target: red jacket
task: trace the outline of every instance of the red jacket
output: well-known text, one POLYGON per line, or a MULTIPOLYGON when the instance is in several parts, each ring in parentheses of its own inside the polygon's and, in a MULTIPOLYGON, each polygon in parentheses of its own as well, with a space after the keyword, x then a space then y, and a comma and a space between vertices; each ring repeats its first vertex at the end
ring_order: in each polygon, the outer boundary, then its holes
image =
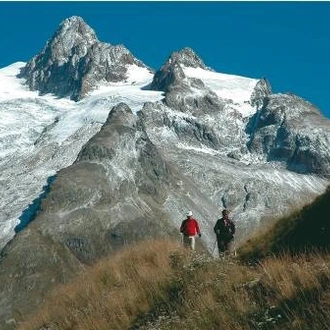
POLYGON ((182 222, 180 229, 180 232, 184 234, 186 236, 195 236, 196 234, 200 234, 200 229, 198 223, 193 217, 190 217, 188 218, 182 222))

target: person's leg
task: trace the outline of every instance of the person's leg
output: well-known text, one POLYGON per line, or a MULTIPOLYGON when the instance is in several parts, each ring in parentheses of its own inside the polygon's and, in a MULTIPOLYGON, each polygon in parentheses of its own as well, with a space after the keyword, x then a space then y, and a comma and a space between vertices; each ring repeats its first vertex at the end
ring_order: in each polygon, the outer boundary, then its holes
POLYGON ((229 241, 225 241, 224 246, 225 249, 224 254, 224 260, 228 260, 230 257, 230 250, 229 241))
POLYGON ((183 239, 183 244, 185 248, 190 248, 190 240, 189 236, 185 236, 184 234, 183 239))
POLYGON ((195 248, 195 237, 189 237, 190 241, 190 246, 191 250, 193 250, 194 252, 195 248))
POLYGON ((222 237, 218 237, 218 246, 219 258, 222 260, 224 260, 225 244, 225 243, 222 237))
POLYGON ((225 241, 224 246, 225 252, 224 250, 225 259, 231 259, 232 257, 236 257, 236 253, 234 243, 233 245, 233 240, 225 241))
POLYGON ((227 249, 226 249, 229 255, 230 254, 232 253, 232 242, 230 241, 228 241, 226 245, 227 245, 227 249))
POLYGON ((223 240, 221 236, 217 236, 217 240, 218 252, 221 253, 224 251, 223 242, 223 240))
POLYGON ((229 251, 231 256, 236 257, 236 251, 234 239, 232 239, 228 244, 228 251, 229 251))

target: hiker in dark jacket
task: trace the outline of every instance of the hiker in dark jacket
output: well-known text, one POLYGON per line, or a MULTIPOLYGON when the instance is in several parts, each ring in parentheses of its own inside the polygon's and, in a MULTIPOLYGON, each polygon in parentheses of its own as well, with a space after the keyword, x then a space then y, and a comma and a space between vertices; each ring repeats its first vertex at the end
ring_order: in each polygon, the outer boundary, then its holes
POLYGON ((219 254, 220 255, 224 254, 226 251, 230 251, 230 243, 233 241, 236 228, 235 229, 235 225, 229 218, 229 212, 226 208, 222 212, 222 218, 218 219, 214 227, 214 231, 216 235, 219 254))
POLYGON ((197 220, 192 217, 192 212, 190 211, 186 214, 187 218, 186 219, 182 221, 182 223, 180 227, 180 231, 183 235, 183 245, 186 247, 190 248, 191 250, 195 250, 195 236, 197 235, 201 238, 201 234, 199 226, 197 220))

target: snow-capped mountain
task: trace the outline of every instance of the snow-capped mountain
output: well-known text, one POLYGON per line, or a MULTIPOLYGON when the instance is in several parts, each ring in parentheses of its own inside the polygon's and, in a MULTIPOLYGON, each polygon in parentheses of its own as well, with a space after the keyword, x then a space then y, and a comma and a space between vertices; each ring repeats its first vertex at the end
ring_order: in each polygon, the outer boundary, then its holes
POLYGON ((214 241, 213 226, 223 207, 230 208, 232 217, 237 225, 237 241, 242 240, 266 222, 308 202, 324 191, 329 183, 330 167, 330 123, 313 105, 297 96, 288 94, 272 94, 269 81, 220 73, 208 68, 192 49, 186 48, 172 53, 161 68, 155 72, 136 58, 123 46, 114 46, 98 41, 95 32, 78 16, 64 21, 42 51, 27 63, 16 63, 0 70, 0 106, 2 117, 0 125, 0 180, 1 184, 0 245, 3 249, 0 261, 0 321, 11 319, 13 308, 27 311, 42 302, 42 296, 56 283, 69 280, 82 265, 133 241, 150 236, 177 236, 179 226, 186 211, 191 209, 201 225, 204 245, 211 253, 214 241))
POLYGON ((61 97, 69 97, 74 100, 79 100, 100 83, 129 81, 130 74, 128 70, 133 65, 143 69, 148 69, 142 62, 138 60, 122 45, 118 45, 114 46, 107 43, 100 42, 97 38, 95 32, 79 17, 73 16, 62 23, 51 39, 47 43, 41 53, 32 58, 22 70, 19 76, 25 78, 31 90, 38 90, 41 94, 53 93, 61 97))

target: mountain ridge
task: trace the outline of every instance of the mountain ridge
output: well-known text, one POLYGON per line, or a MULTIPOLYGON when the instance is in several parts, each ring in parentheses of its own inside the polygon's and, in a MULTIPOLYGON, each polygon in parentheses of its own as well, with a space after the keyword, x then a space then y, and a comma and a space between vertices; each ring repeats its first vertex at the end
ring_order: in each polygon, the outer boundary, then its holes
POLYGON ((229 208, 237 226, 237 244, 257 229, 292 209, 308 202, 323 192, 329 184, 330 166, 330 122, 311 104, 294 95, 272 93, 270 84, 265 78, 255 79, 218 73, 211 69, 189 48, 173 53, 155 74, 145 65, 139 66, 135 59, 120 53, 117 62, 110 62, 111 46, 100 45, 95 34, 77 16, 66 21, 62 28, 71 22, 78 31, 88 31, 87 46, 81 43, 65 49, 66 58, 71 64, 64 66, 44 61, 53 52, 47 52, 54 38, 48 42, 42 52, 29 61, 18 77, 14 77, 21 64, 8 70, 0 69, 0 81, 12 82, 0 95, 4 118, 1 153, 5 155, 0 161, 1 180, 5 188, 2 192, 2 227, 0 269, 0 297, 1 323, 10 318, 15 309, 32 309, 43 300, 38 295, 38 280, 46 293, 54 283, 69 281, 76 266, 93 263, 102 255, 113 252, 127 244, 155 236, 169 236, 180 239, 178 229, 186 210, 192 210, 199 221, 203 232, 201 244, 211 254, 214 241, 213 225, 223 208, 229 208), (29 225, 14 235, 18 217, 39 194, 47 179, 56 174, 56 178, 29 225), (96 68, 103 63, 107 63, 106 70, 97 69, 94 77, 88 68, 96 68), (77 63, 88 63, 92 66, 78 70, 77 63), (34 283, 28 291, 24 291, 30 280, 34 283), (8 291, 10 287, 16 287, 13 294, 8 291), (113 70, 113 75, 107 76, 108 69, 113 70), (85 82, 88 89, 80 89, 85 82), (52 83, 59 88, 52 91, 52 83), (26 125, 21 125, 23 117, 26 125))
MULTIPOLYGON (((285 146, 276 146, 283 132, 289 132, 290 128, 284 128, 283 120, 279 122, 279 126, 269 124, 269 119, 278 109, 266 108, 270 105, 279 103, 286 121, 288 116, 283 110, 282 102, 278 102, 279 97, 287 99, 292 103, 297 102, 298 98, 279 94, 272 94, 269 82, 265 79, 256 80, 244 78, 252 87, 250 91, 246 93, 246 87, 230 94, 233 99, 229 99, 225 96, 228 90, 233 91, 232 85, 225 86, 232 79, 244 79, 242 77, 219 74, 208 68, 192 49, 187 47, 180 51, 173 53, 153 77, 151 84, 146 84, 149 88, 153 86, 165 94, 158 99, 163 101, 152 111, 165 110, 162 115, 165 126, 158 128, 166 134, 173 134, 181 138, 180 144, 188 137, 192 142, 197 137, 199 147, 206 147, 216 153, 228 149, 225 154, 231 159, 248 163, 256 156, 256 162, 263 162, 274 161, 279 164, 287 162, 287 167, 302 173, 312 173, 324 175, 328 175, 327 167, 329 162, 327 155, 327 148, 323 149, 323 160, 318 155, 300 153, 298 144, 302 145, 301 149, 306 148, 306 142, 297 140, 297 135, 292 135, 291 140, 285 141, 285 146), (176 70, 180 72, 176 80, 169 80, 168 85, 157 86, 158 82, 167 80, 168 73, 176 70), (274 129, 271 133, 275 138, 271 144, 263 142, 269 135, 270 126, 274 129), (218 116, 217 121, 222 122, 218 127, 210 124, 210 116, 218 116), (166 113, 169 109, 175 110, 169 117, 166 113), (298 163, 301 159, 305 162, 304 166, 298 163), (179 113, 188 117, 177 117, 179 113), (221 130, 221 135, 217 134, 217 130, 221 130), (312 161, 306 163, 310 156, 312 161), (290 156, 286 161, 285 154, 290 156), (268 155, 264 154, 266 150, 268 155)), ((74 38, 81 39, 81 34, 76 35, 77 30, 87 34, 87 43, 92 45, 99 41, 93 30, 85 24, 81 17, 74 17, 64 21, 53 37, 46 45, 42 53, 59 35, 70 40, 72 48, 65 49, 65 54, 72 55, 76 47, 74 38), (73 37, 68 38, 63 31, 70 31, 69 36, 73 37)), ((59 119, 57 115, 48 126, 44 128, 40 138, 36 139, 35 146, 43 140, 43 135, 56 129, 59 119)), ((158 145, 169 143, 160 140, 152 131, 155 127, 146 128, 158 145)), ((327 128, 329 123, 322 119, 319 112, 313 110, 315 119, 327 128)), ((91 124, 95 127, 90 131, 95 133, 99 130, 106 117, 91 124)), ((309 113, 312 105, 305 103, 305 114, 309 113)), ((148 120, 149 115, 142 110, 144 118, 148 120)), ((26 64, 25 68, 31 67, 31 61, 26 64)), ((185 141, 185 148, 190 145, 185 141)), ((196 148, 196 144, 188 148, 196 148)), ((145 103, 147 109, 150 105, 145 103)))
POLYGON ((135 65, 149 70, 142 62, 138 60, 122 45, 113 46, 99 41, 93 29, 88 26, 81 17, 74 16, 63 21, 55 33, 40 53, 31 59, 21 71, 18 77, 27 79, 25 80, 31 90, 37 90, 42 94, 52 93, 60 97, 70 97, 72 100, 77 101, 84 97, 87 93, 93 89, 98 82, 103 80, 107 82, 117 82, 125 79, 127 70, 126 65, 135 65))

